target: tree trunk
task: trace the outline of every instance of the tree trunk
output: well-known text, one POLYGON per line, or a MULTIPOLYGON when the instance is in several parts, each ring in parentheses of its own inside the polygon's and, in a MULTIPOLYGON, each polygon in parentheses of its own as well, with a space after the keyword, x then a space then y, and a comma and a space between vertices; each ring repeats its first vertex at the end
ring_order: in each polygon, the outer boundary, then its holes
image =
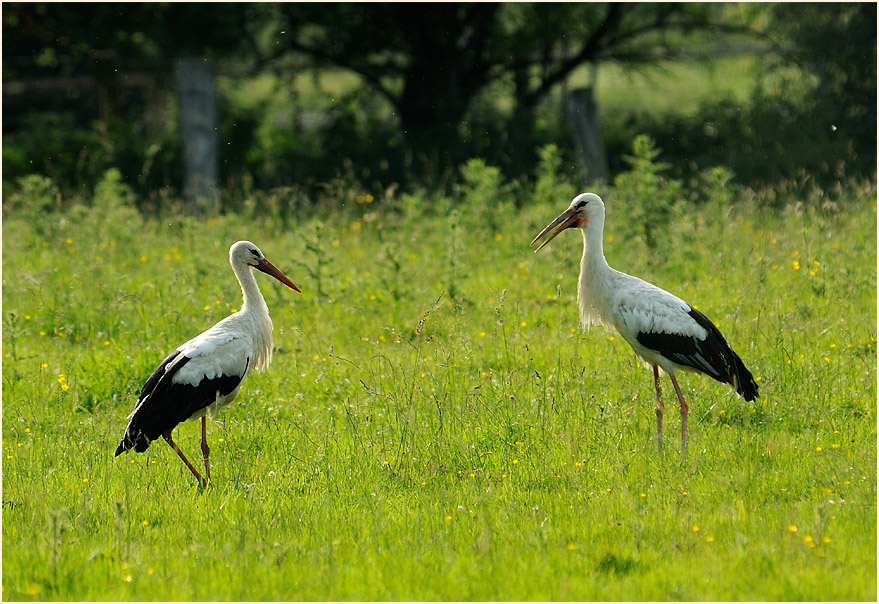
POLYGON ((213 76, 208 60, 200 58, 185 58, 178 61, 176 73, 180 110, 180 129, 182 138, 184 155, 184 177, 183 194, 192 213, 203 213, 216 198, 218 174, 216 116, 214 96, 213 76))
POLYGON ((567 98, 567 115, 578 151, 582 184, 586 185, 601 180, 606 181, 608 177, 608 168, 605 152, 601 141, 597 110, 592 87, 572 89, 567 98))
POLYGON ((405 22, 409 25, 410 63, 405 71, 403 86, 397 105, 407 147, 415 161, 440 173, 456 166, 462 160, 459 129, 468 126, 463 121, 471 101, 485 84, 491 64, 483 57, 500 4, 484 3, 465 4, 441 3, 424 6, 416 4, 393 5, 393 11, 404 10, 413 13, 405 22))
POLYGON ((405 80, 398 107, 407 150, 418 167, 439 174, 455 166, 462 158, 458 156, 460 136, 459 131, 469 100, 477 89, 468 79, 468 70, 461 67, 462 57, 450 54, 444 49, 432 55, 425 53, 414 56, 413 65, 405 80), (421 61, 430 55, 430 63, 421 61))

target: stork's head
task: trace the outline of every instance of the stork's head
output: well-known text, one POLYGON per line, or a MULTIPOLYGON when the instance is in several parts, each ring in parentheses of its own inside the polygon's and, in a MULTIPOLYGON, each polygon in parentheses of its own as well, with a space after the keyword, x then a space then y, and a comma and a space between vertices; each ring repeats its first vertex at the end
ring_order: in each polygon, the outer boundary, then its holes
POLYGON ((541 249, 561 232, 571 227, 583 228, 592 221, 604 217, 604 204, 601 198, 593 193, 583 193, 574 198, 567 209, 548 225, 531 241, 532 246, 549 232, 548 237, 535 249, 535 253, 541 249))
POLYGON ((292 281, 270 262, 266 258, 256 245, 248 241, 238 241, 230 247, 230 262, 233 267, 240 265, 246 265, 272 276, 292 289, 301 293, 301 291, 292 281))

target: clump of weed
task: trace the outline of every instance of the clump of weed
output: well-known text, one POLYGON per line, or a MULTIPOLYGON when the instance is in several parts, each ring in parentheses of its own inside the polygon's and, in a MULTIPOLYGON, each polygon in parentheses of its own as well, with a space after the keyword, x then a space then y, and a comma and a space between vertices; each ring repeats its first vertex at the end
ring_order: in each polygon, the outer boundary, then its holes
POLYGON ((322 221, 314 220, 311 227, 304 237, 306 260, 292 259, 293 263, 303 267, 307 273, 311 287, 316 293, 315 300, 327 299, 328 294, 326 282, 330 277, 330 267, 335 266, 335 257, 323 243, 323 236, 326 227, 322 221))
POLYGON ((21 213, 31 215, 43 214, 54 210, 60 207, 62 203, 60 190, 50 177, 38 174, 31 174, 17 179, 16 188, 4 197, 3 209, 5 215, 21 213))
POLYGON ((596 567, 599 572, 621 576, 629 574, 638 569, 638 564, 636 560, 629 556, 608 553, 600 560, 596 567))
POLYGON ((630 237, 634 239, 642 238, 648 249, 654 249, 669 225, 683 212, 683 184, 680 180, 667 177, 665 173, 670 169, 670 165, 658 161, 661 151, 649 136, 640 135, 633 141, 633 153, 624 158, 630 169, 626 172, 620 174, 614 179, 615 197, 625 204, 625 211, 629 218, 627 222, 630 237))
POLYGON ((134 207, 136 202, 136 198, 132 189, 123 181, 121 173, 117 168, 111 168, 105 172, 101 180, 96 184, 93 197, 93 207, 105 211, 111 211, 119 208, 130 207, 134 207))
POLYGON ((571 199, 576 195, 577 189, 575 185, 563 176, 562 168, 563 164, 562 154, 557 146, 553 144, 548 144, 538 150, 539 161, 536 170, 536 179, 534 187, 534 202, 539 203, 547 203, 560 204, 571 199))
POLYGON ((462 203, 472 211, 480 226, 489 228, 491 232, 498 232, 502 222, 509 213, 512 207, 513 192, 514 188, 512 184, 505 182, 502 174, 499 168, 489 165, 481 159, 470 159, 461 169, 461 173, 464 183, 458 188, 462 203))

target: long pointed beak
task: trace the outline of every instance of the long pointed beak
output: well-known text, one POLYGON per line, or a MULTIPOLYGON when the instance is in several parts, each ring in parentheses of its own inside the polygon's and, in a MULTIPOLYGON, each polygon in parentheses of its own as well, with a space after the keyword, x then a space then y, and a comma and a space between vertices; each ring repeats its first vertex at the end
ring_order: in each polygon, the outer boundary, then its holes
POLYGON ((285 275, 271 263, 267 259, 263 258, 258 264, 253 266, 258 270, 275 278, 285 285, 289 287, 297 292, 302 293, 300 289, 285 275))
POLYGON ((577 218, 575 211, 569 208, 543 229, 530 243, 532 246, 546 234, 550 233, 548 237, 534 251, 535 254, 546 245, 560 233, 569 228, 580 225, 582 221, 577 218))

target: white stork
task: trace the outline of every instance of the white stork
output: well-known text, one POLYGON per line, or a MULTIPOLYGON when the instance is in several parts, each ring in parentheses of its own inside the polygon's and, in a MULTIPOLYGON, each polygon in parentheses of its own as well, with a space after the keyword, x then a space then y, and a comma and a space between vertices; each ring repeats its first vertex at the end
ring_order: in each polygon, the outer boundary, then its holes
POLYGON ((706 316, 676 296, 645 281, 611 268, 604 257, 602 240, 606 209, 601 198, 593 193, 583 193, 574 198, 569 207, 534 238, 531 245, 550 233, 534 253, 541 249, 561 232, 572 227, 580 228, 584 242, 578 288, 578 301, 581 325, 603 324, 607 329, 612 325, 631 346, 639 357, 652 367, 656 392, 656 412, 659 450, 662 450, 663 405, 659 372, 660 368, 669 374, 680 404, 682 453, 686 451, 686 439, 688 406, 676 379, 675 372, 683 369, 700 371, 721 382, 730 384, 746 401, 753 401, 758 395, 758 386, 738 355, 731 349, 718 329, 706 316))
POLYGON ((145 451, 152 441, 162 436, 197 478, 201 486, 206 486, 210 478, 209 449, 206 438, 206 412, 213 412, 234 400, 244 379, 253 367, 262 372, 268 367, 272 356, 272 324, 267 307, 250 267, 272 276, 298 293, 302 291, 266 258, 254 244, 248 241, 239 241, 231 246, 229 256, 231 265, 241 287, 243 298, 241 310, 222 320, 211 328, 185 343, 166 357, 144 384, 135 409, 128 417, 129 421, 124 435, 115 453, 116 457, 132 447, 139 453, 145 451), (171 438, 172 430, 184 420, 201 418, 201 444, 206 474, 203 478, 171 438))

